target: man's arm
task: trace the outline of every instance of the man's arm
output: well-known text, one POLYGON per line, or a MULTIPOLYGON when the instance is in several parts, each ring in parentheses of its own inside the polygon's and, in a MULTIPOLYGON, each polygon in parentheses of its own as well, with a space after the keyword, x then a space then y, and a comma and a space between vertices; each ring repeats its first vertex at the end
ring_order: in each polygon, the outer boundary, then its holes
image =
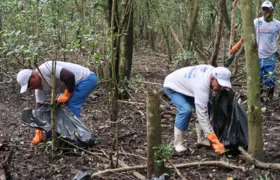
POLYGON ((75 75, 70 71, 64 68, 62 68, 60 72, 60 79, 63 83, 64 82, 65 85, 68 91, 72 93, 75 89, 75 75))
POLYGON ((213 129, 210 123, 209 118, 208 112, 208 108, 206 105, 206 107, 199 104, 195 104, 196 110, 197 119, 204 133, 205 137, 207 137, 212 131, 213 133, 213 129))
POLYGON ((36 104, 36 109, 38 109, 43 105, 43 101, 44 103, 47 99, 47 95, 46 92, 40 89, 36 89, 35 92, 35 98, 36 102, 35 106, 36 104))
POLYGON ((60 80, 65 83, 66 88, 63 95, 60 96, 57 101, 58 104, 62 103, 66 103, 70 98, 75 89, 75 75, 70 71, 64 68, 63 67, 60 71, 60 80))

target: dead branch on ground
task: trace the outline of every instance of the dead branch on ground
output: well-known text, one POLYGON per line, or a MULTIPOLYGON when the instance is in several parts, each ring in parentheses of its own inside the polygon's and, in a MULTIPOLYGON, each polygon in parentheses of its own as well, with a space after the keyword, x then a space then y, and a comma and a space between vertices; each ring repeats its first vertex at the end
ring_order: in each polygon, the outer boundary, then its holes
POLYGON ((257 167, 264 169, 280 169, 280 164, 278 163, 267 163, 260 161, 256 159, 242 148, 243 147, 238 147, 239 151, 241 152, 243 156, 242 156, 243 158, 257 167))
POLYGON ((174 169, 175 171, 182 180, 186 180, 185 179, 176 166, 172 163, 170 159, 166 160, 169 162, 174 169))
MULTIPOLYGON (((173 165, 177 168, 193 167, 198 166, 219 166, 231 169, 237 169, 243 171, 245 171, 245 167, 241 166, 237 166, 229 163, 228 162, 216 161, 206 161, 202 162, 194 162, 183 164, 173 165)), ((102 175, 106 173, 120 172, 129 171, 140 169, 146 169, 147 167, 147 165, 139 165, 137 166, 127 167, 112 169, 108 169, 94 173, 91 175, 91 179, 92 178, 96 176, 102 175)), ((168 169, 173 169, 173 167, 167 166, 168 169)))
POLYGON ((13 148, 6 157, 4 161, 0 164, 0 166, 4 171, 5 179, 7 180, 11 180, 12 178, 12 176, 11 176, 9 168, 13 153, 13 148))

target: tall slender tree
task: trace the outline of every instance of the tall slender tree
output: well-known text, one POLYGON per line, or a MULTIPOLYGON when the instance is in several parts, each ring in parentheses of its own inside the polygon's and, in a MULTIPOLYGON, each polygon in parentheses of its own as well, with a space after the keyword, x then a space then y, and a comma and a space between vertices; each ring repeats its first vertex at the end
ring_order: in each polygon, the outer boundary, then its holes
POLYGON ((130 78, 132 64, 133 54, 133 13, 133 0, 123 0, 122 7, 125 11, 124 12, 122 25, 121 30, 120 51, 119 64, 118 69, 119 67, 119 80, 123 86, 123 88, 127 90, 122 92, 121 98, 128 98, 127 88, 128 84, 127 82, 130 78))
POLYGON ((248 149, 249 153, 253 154, 254 157, 263 160, 263 143, 262 122, 260 100, 260 89, 259 64, 257 60, 258 58, 257 51, 257 47, 254 27, 253 22, 253 18, 254 16, 252 10, 252 0, 241 0, 241 12, 243 24, 242 29, 243 27, 243 37, 245 45, 246 66, 247 70, 247 84, 248 90, 247 88, 248 100, 248 123, 249 145, 248 149))
POLYGON ((189 22, 189 32, 187 40, 188 48, 188 50, 190 50, 192 39, 193 41, 193 36, 195 31, 197 22, 199 9, 200 1, 201 0, 192 0, 191 5, 190 18, 191 18, 189 22))
POLYGON ((223 15, 224 17, 225 0, 220 0, 219 7, 218 23, 216 31, 216 35, 215 39, 214 48, 212 54, 211 59, 210 61, 213 66, 217 66, 217 64, 216 60, 218 56, 219 48, 222 35, 223 25, 224 18, 223 15))

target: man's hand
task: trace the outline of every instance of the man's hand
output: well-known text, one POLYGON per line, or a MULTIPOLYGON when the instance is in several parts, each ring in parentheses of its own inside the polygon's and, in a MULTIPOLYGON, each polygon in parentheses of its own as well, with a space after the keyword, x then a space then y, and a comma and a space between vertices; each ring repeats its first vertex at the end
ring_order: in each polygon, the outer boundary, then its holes
POLYGON ((64 94, 59 97, 57 101, 58 104, 62 103, 66 103, 70 98, 72 94, 71 92, 70 92, 66 89, 65 88, 64 94))
POLYGON ((211 132, 207 137, 208 141, 209 139, 212 145, 215 150, 216 153, 218 154, 222 154, 226 152, 226 150, 224 146, 223 147, 223 143, 222 145, 214 132, 211 132))
POLYGON ((238 43, 234 45, 230 51, 230 54, 233 54, 239 49, 243 42, 243 38, 242 38, 237 42, 238 43))

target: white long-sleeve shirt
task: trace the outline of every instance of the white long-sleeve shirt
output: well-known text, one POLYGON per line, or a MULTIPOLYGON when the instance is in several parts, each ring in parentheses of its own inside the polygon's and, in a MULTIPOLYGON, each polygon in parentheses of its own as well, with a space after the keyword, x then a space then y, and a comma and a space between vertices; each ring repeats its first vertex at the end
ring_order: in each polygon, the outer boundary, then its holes
POLYGON ((198 65, 196 66, 192 66, 179 69, 173 72, 166 77, 163 85, 165 88, 169 88, 179 93, 183 94, 187 96, 194 97, 194 101, 196 109, 196 113, 198 121, 202 128, 206 138, 213 130, 209 122, 208 109, 208 105, 210 90, 210 78, 211 74, 215 67, 208 65, 198 65))
MULTIPOLYGON (((64 88, 64 84, 60 79, 60 73, 62 69, 63 68, 64 68, 70 71, 74 74, 75 78, 75 85, 76 85, 83 80, 88 77, 91 72, 88 68, 81 66, 77 64, 70 63, 68 62, 56 61, 55 76, 56 74, 56 89, 57 93, 59 92, 63 92, 64 88)), ((43 102, 47 99, 47 95, 50 94, 51 89, 50 87, 52 84, 52 61, 48 61, 39 66, 39 68, 44 78, 42 78, 42 87, 41 89, 37 89, 35 90, 35 94, 36 102, 38 103, 43 102)))

